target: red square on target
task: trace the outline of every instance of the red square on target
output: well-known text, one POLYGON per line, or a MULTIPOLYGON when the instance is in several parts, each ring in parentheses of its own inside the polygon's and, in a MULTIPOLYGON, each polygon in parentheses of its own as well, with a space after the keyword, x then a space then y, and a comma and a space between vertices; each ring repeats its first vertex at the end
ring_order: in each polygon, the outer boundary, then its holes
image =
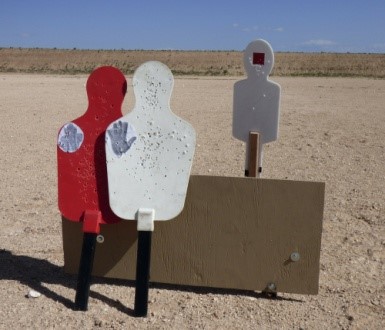
POLYGON ((264 53, 253 53, 253 65, 264 65, 265 55, 264 53))

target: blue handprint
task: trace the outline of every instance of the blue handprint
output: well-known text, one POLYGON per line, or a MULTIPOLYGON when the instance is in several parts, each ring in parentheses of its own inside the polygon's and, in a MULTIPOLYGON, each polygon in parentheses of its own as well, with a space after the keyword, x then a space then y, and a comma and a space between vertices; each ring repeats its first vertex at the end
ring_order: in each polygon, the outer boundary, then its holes
POLYGON ((125 122, 119 121, 113 124, 112 128, 107 130, 108 135, 111 140, 111 144, 113 152, 119 157, 121 156, 130 149, 132 145, 136 138, 133 128, 130 126, 130 132, 131 137, 127 138, 128 128, 129 123, 125 122))
POLYGON ((73 152, 77 151, 80 147, 83 141, 84 137, 84 135, 81 129, 76 125, 72 123, 69 123, 64 126, 61 131, 59 135, 59 139, 58 144, 61 149, 66 152, 73 152))

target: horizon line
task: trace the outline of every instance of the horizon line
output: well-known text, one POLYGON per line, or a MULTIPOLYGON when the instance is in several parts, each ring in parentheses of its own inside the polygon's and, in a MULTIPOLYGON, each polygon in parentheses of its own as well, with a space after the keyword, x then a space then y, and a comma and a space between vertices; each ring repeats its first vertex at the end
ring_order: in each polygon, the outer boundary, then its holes
MULTIPOLYGON (((43 50, 66 51, 128 51, 137 52, 141 51, 146 52, 168 52, 166 51, 173 52, 242 52, 245 50, 240 50, 230 49, 226 50, 206 49, 150 49, 140 48, 136 49, 114 48, 79 48, 75 47, 71 48, 47 47, 32 47, 10 46, 0 46, 0 50, 3 49, 8 49, 31 50, 43 50)), ((379 52, 356 52, 322 51, 296 51, 278 50, 274 50, 274 53, 290 53, 313 54, 348 54, 377 55, 385 55, 385 53, 379 52)))

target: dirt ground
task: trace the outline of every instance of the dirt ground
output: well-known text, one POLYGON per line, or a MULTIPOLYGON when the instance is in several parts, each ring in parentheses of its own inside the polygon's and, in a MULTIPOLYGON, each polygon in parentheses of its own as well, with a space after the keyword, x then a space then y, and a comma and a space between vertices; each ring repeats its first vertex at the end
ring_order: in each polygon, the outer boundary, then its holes
MULTIPOLYGON (((96 328, 111 329, 347 329, 385 329, 385 220, 384 201, 385 173, 385 80, 333 78, 274 78, 282 87, 280 130, 280 139, 264 148, 264 177, 271 178, 327 182, 321 256, 320 291, 316 296, 279 294, 277 299, 267 299, 258 293, 152 285, 150 289, 149 318, 133 318, 134 287, 125 281, 96 279, 91 287, 89 310, 85 312, 73 311, 72 306, 75 295, 76 277, 64 273, 60 215, 57 206, 56 136, 61 125, 85 112, 87 105, 85 88, 86 76, 61 76, 0 74, 0 107, 2 136, 0 168, 1 172, 0 207, 0 329, 92 329, 96 328), (42 294, 39 298, 27 298, 28 292, 32 289, 42 294)), ((171 105, 175 113, 192 123, 197 132, 197 145, 193 168, 193 174, 242 176, 244 169, 244 145, 231 137, 231 127, 233 85, 238 78, 198 78, 176 78, 171 105)), ((130 87, 123 106, 125 114, 131 109, 135 101, 130 87)))

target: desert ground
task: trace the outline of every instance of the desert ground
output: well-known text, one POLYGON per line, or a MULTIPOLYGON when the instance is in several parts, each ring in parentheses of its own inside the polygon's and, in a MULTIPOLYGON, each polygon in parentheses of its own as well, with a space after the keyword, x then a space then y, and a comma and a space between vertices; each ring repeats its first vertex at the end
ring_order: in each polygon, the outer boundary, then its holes
MULTIPOLYGON (((56 136, 60 126, 84 113, 87 107, 85 84, 87 75, 66 76, 34 74, 0 73, 0 97, 1 129, 4 140, 1 144, 0 237, 0 329, 134 329, 385 329, 385 217, 384 198, 385 176, 385 80, 364 78, 333 78, 273 77, 282 87, 279 140, 265 146, 263 177, 268 178, 326 182, 326 188, 320 270, 319 295, 311 296, 279 293, 277 299, 269 299, 258 293, 215 289, 174 287, 152 284, 150 288, 149 314, 147 318, 133 318, 134 290, 131 281, 95 279, 91 287, 88 312, 73 311, 77 277, 64 273, 60 214, 57 204, 56 136), (27 298, 31 289, 42 294, 37 298, 27 298)), ((193 174, 231 176, 243 176, 245 151, 244 144, 231 137, 233 84, 241 77, 176 77, 171 103, 173 111, 193 125, 197 133, 197 146, 192 170, 193 174)), ((131 85, 131 77, 127 76, 129 87, 123 106, 124 114, 132 109, 134 101, 131 85)))
MULTIPOLYGON (((104 65, 112 65, 118 68, 127 75, 132 74, 139 65, 146 61, 157 60, 167 65, 174 74, 181 75, 208 76, 241 76, 245 74, 243 62, 243 54, 239 51, 189 51, 167 50, 101 50, 26 48, 0 48, 0 72, 60 74, 89 74, 94 68, 104 65)), ((309 53, 275 52, 274 67, 272 72, 273 76, 301 76, 334 77, 356 77, 385 78, 385 54, 366 53, 309 53)))

